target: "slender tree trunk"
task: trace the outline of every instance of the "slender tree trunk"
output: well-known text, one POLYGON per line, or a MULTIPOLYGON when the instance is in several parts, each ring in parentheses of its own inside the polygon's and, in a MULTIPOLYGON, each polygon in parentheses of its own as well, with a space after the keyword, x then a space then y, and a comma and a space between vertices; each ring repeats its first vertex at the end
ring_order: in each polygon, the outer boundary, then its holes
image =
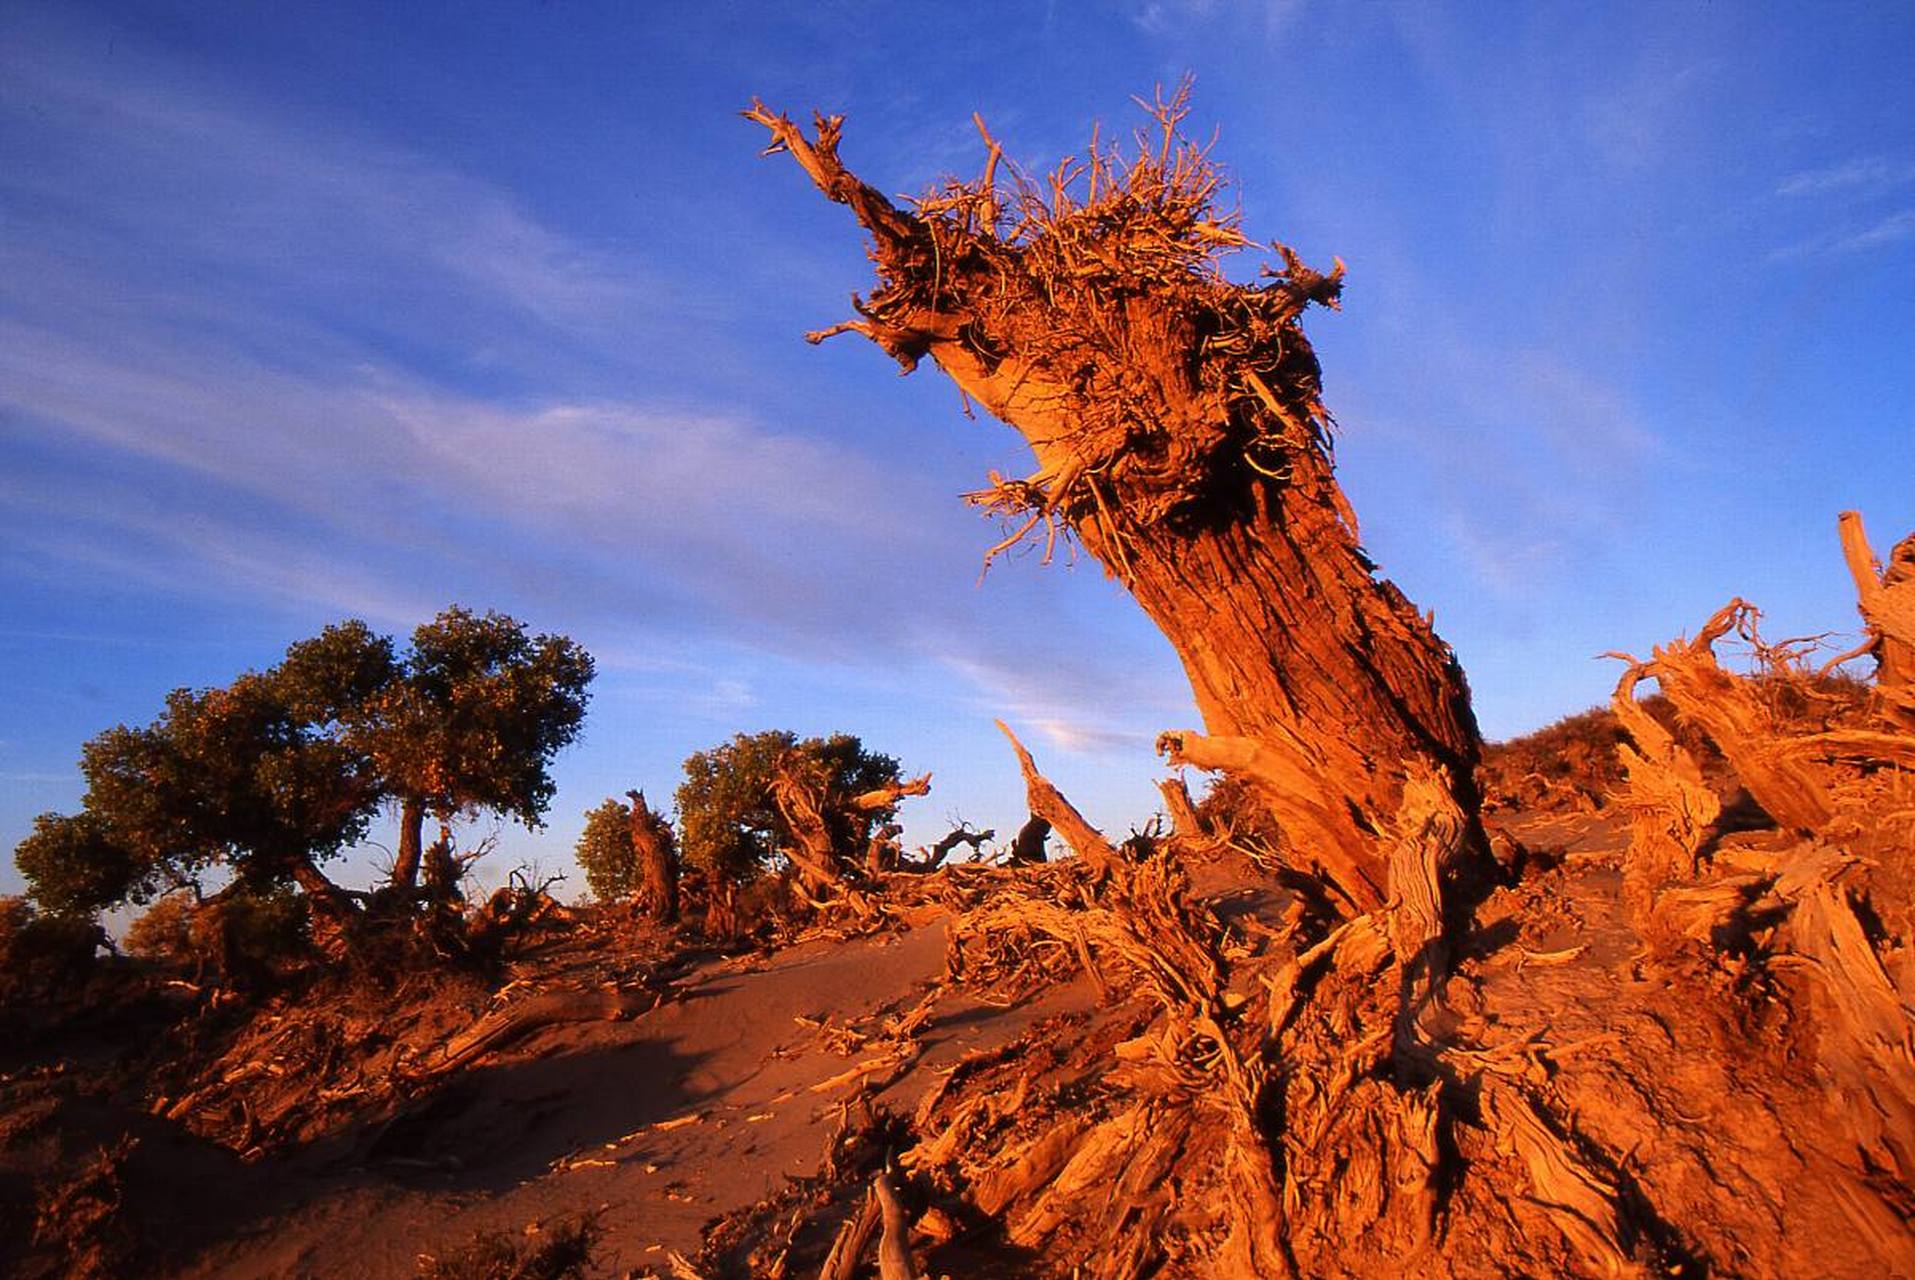
POLYGON ((739 935, 740 927, 737 905, 737 886, 721 873, 715 871, 710 874, 707 886, 705 928, 707 934, 713 939, 728 942, 735 941, 739 935))
POLYGON ((392 887, 408 890, 416 886, 423 858, 423 827, 425 816, 425 805, 421 798, 407 797, 402 800, 399 824, 399 841, 391 876, 392 887))
POLYGON ((1389 863, 1409 778, 1433 778, 1466 819, 1456 846, 1437 858, 1444 881, 1481 886, 1494 871, 1476 818, 1479 736, 1463 675, 1449 648, 1393 585, 1375 576, 1336 480, 1316 361, 1297 319, 1309 302, 1335 304, 1342 272, 1314 273, 1285 250, 1285 269, 1260 288, 1229 283, 1213 265, 1217 247, 1249 243, 1210 203, 1220 181, 1201 151, 1172 141, 1180 105, 1164 112, 1164 146, 1124 165, 1094 152, 1077 178, 998 192, 996 143, 981 181, 948 187, 907 214, 845 169, 836 155, 840 120, 820 116, 815 137, 756 105, 751 113, 833 201, 848 204, 872 237, 881 286, 842 327, 868 335, 909 370, 929 355, 969 398, 1022 433, 1038 464, 1027 480, 999 478, 970 500, 1012 521, 1015 531, 992 555, 1027 536, 1073 534, 1135 597, 1179 652, 1207 732, 1167 732, 1159 742, 1173 762, 1239 774, 1281 828, 1292 862, 1315 870, 1353 910, 1373 909, 1389 898, 1389 863))

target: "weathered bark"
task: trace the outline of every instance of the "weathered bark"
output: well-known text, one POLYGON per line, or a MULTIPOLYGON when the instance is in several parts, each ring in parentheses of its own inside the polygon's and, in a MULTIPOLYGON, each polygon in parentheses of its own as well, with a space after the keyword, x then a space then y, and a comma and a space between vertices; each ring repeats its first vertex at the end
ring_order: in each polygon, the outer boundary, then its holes
MULTIPOLYGON (((1657 910, 1667 888, 1688 884, 1695 879, 1704 847, 1715 833, 1721 810, 1719 799, 1706 784, 1696 759, 1636 700, 1635 689, 1651 668, 1631 660, 1612 697, 1611 708, 1633 743, 1619 743, 1617 749, 1626 779, 1620 798, 1631 819, 1631 841, 1624 859, 1625 895, 1635 922, 1654 945, 1663 946, 1686 930, 1657 910)), ((1677 897, 1665 905, 1679 908, 1686 900, 1677 897)))
POLYGON ((1108 841, 1090 824, 1067 798, 1038 770, 1031 755, 1008 727, 1000 720, 995 723, 1009 740, 1017 756, 1027 789, 1027 802, 1034 820, 1040 819, 1057 831, 1078 856, 1093 864, 1105 863, 1117 856, 1108 841))
POLYGON ((931 775, 927 774, 848 796, 834 787, 821 764, 799 751, 788 752, 777 766, 771 788, 772 800, 784 823, 788 839, 782 850, 792 865, 801 889, 813 899, 823 897, 846 879, 846 873, 857 874, 854 860, 862 856, 868 864, 874 856, 872 827, 877 817, 903 797, 928 794, 931 775))
POLYGON ((1786 737, 1777 733, 1753 683, 1725 671, 1717 662, 1712 646, 1732 631, 1751 638, 1757 611, 1739 598, 1719 610, 1704 625, 1694 639, 1658 647, 1643 671, 1653 674, 1684 720, 1703 728, 1722 751, 1751 795, 1780 825, 1804 833, 1821 831, 1831 818, 1831 801, 1825 785, 1807 768, 1786 737))
POLYGON ((872 830, 867 837, 864 866, 866 874, 873 877, 898 868, 901 850, 897 838, 902 832, 901 824, 885 823, 872 830))
POLYGON ((1897 543, 1886 566, 1878 566, 1858 511, 1845 511, 1838 518, 1844 557, 1857 590, 1858 606, 1868 633, 1866 651, 1876 660, 1876 687, 1886 719, 1900 728, 1915 731, 1915 533, 1897 543))
POLYGON ((423 827, 425 816, 425 806, 423 800, 416 797, 407 797, 402 800, 399 824, 399 839, 390 881, 395 889, 409 890, 417 884, 423 856, 423 827))
POLYGON ((873 1189, 881 1209, 882 1229, 878 1250, 880 1280, 917 1280, 918 1273, 909 1249, 910 1224, 898 1192, 893 1183, 890 1171, 881 1169, 874 1180, 873 1189))
POLYGON ((1259 288, 1228 283, 1214 265, 1216 251, 1249 243, 1210 203, 1221 181, 1200 150, 1173 140, 1180 104, 1162 108, 1164 142, 1123 163, 1100 151, 1042 191, 1027 181, 1000 198, 992 167, 976 185, 954 185, 906 213, 848 171, 836 155, 841 118, 819 116, 814 137, 759 105, 746 114, 771 130, 773 151, 789 151, 829 199, 849 205, 869 234, 882 285, 846 328, 869 336, 908 369, 928 354, 970 398, 1022 432, 1038 463, 1028 480, 998 479, 972 501, 1021 523, 1020 533, 1065 528, 1129 589, 1178 650, 1208 732, 1166 735, 1171 760, 1241 774, 1281 827, 1294 862, 1318 869, 1353 909, 1380 907, 1387 893, 1387 834, 1412 771, 1439 776, 1473 826, 1443 876, 1479 884, 1492 870, 1475 818, 1474 770, 1480 742, 1461 668, 1429 624, 1392 585, 1375 577, 1336 481, 1316 361, 1297 319, 1311 301, 1334 305, 1342 272, 1314 273, 1284 250, 1286 267, 1259 288))
POLYGON ((678 917, 678 871, 674 837, 669 821, 661 814, 651 809, 641 790, 628 790, 630 801, 630 837, 639 869, 641 909, 651 918, 662 923, 673 923, 678 917))
POLYGON ((773 802, 783 820, 789 838, 783 850, 806 893, 818 898, 843 881, 841 861, 826 814, 828 784, 817 764, 794 751, 780 765, 772 785, 773 802))
POLYGON ((1159 789, 1164 798, 1173 833, 1186 839, 1197 840, 1209 834, 1185 783, 1181 777, 1172 777, 1159 781, 1159 789))

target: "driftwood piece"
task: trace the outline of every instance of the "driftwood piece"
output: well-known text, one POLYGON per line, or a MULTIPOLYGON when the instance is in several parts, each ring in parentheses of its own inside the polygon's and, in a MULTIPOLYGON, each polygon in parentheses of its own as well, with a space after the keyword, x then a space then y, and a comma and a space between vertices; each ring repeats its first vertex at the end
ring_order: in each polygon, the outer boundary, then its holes
POLYGON ((1805 844, 1785 857, 1773 892, 1792 907, 1788 924, 1790 949, 1813 978, 1822 998, 1819 1058, 1832 1087, 1832 1100, 1866 1167, 1892 1171, 1906 1184, 1915 1185, 1915 1015, 1890 980, 1841 882, 1853 860, 1823 845, 1805 844))
POLYGON ((882 1232, 878 1247, 878 1256, 880 1280, 918 1280, 918 1273, 909 1249, 909 1224, 899 1192, 888 1168, 881 1168, 874 1177, 873 1194, 881 1209, 882 1232))
POLYGON ((827 784, 821 766, 798 752, 789 752, 779 765, 772 781, 772 797, 791 837, 784 849, 803 887, 813 896, 826 894, 843 880, 843 865, 826 813, 828 801, 827 784))
MULTIPOLYGON (((1714 833, 1721 813, 1721 802, 1705 782, 1696 759, 1637 700, 1635 689, 1651 668, 1619 654, 1628 664, 1612 696, 1611 706, 1622 727, 1635 744, 1619 743, 1616 749, 1626 777, 1620 799, 1631 820, 1631 839, 1624 858, 1625 895, 1638 927, 1658 945, 1671 935, 1670 925, 1654 922, 1664 891, 1672 885, 1686 885, 1695 879, 1702 850, 1714 833)), ((1669 901, 1690 924, 1675 924, 1674 932, 1695 938, 1693 903, 1669 901)), ((1723 905, 1734 907, 1739 897, 1723 905)))
POLYGON ((882 1221, 882 1208, 875 1188, 860 1201, 858 1210, 841 1224, 830 1251, 819 1273, 818 1280, 852 1280, 872 1236, 879 1231, 882 1221))
POLYGON ((1201 839, 1209 834, 1198 812, 1187 785, 1180 776, 1161 779, 1158 784, 1175 834, 1192 841, 1201 839))
POLYGON ((967 823, 961 823, 927 849, 922 860, 911 869, 929 872, 942 866, 950 855, 959 847, 967 847, 975 853, 985 843, 995 838, 995 829, 972 830, 967 823))
POLYGON ((624 1019, 658 1006, 659 996, 653 991, 607 986, 596 990, 545 992, 494 1011, 447 1041, 437 1056, 425 1064, 433 1074, 455 1070, 543 1027, 569 1022, 624 1019))

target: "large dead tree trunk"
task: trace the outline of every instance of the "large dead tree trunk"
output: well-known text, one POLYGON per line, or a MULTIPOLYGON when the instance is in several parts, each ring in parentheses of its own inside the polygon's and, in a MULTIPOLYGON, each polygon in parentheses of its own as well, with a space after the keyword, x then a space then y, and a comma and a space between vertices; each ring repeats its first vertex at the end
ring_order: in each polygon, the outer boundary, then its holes
POLYGON ((782 848, 804 893, 813 900, 822 899, 843 881, 845 866, 827 814, 830 786, 822 765, 798 751, 789 752, 777 767, 772 786, 772 800, 782 819, 788 838, 782 848))
POLYGON ((674 836, 669 821, 661 814, 651 809, 641 791, 630 789, 630 837, 639 869, 641 907, 649 917, 662 923, 672 923, 678 919, 678 873, 674 836))
POLYGON ((1846 511, 1838 519, 1845 560, 1857 589, 1858 607, 1868 631, 1864 649, 1877 661, 1876 688, 1886 719, 1902 729, 1915 731, 1915 533, 1897 543, 1886 566, 1880 566, 1871 548, 1859 512, 1846 511))
MULTIPOLYGON (((1219 252, 1250 243, 1212 203, 1222 180, 1202 150, 1177 138, 1182 98, 1158 106, 1161 135, 1139 136, 1140 155, 1124 158, 1098 148, 1044 179, 997 186, 1001 152, 986 133, 987 169, 976 183, 953 183, 905 212, 847 170, 837 157, 841 118, 819 116, 813 136, 758 104, 747 115, 771 130, 772 151, 789 151, 827 197, 849 206, 870 235, 881 287, 856 305, 861 318, 825 332, 861 331, 909 369, 929 355, 968 397, 1020 431, 1036 456, 1028 479, 998 478, 971 500, 1015 523, 994 556, 1025 538, 1071 534, 1130 590, 1180 653, 1207 731, 1167 733, 1161 743, 1173 762, 1239 774, 1281 826, 1294 862, 1317 868, 1352 909, 1373 909, 1388 897, 1388 853, 1408 776, 1433 773, 1471 816, 1479 738, 1461 668, 1428 622, 1392 585, 1375 577, 1336 479, 1316 360, 1297 320, 1309 303, 1336 304, 1342 269, 1318 274, 1279 246, 1285 265, 1256 287, 1228 282, 1216 266, 1219 252)), ((1490 868, 1473 816, 1459 848, 1443 856, 1444 877, 1480 880, 1490 868)))

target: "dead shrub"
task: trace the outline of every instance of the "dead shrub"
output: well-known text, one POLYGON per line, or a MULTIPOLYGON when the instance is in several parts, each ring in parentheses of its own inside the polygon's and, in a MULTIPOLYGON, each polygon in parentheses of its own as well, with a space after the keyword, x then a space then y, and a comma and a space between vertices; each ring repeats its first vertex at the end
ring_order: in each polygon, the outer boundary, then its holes
POLYGON ((587 1275, 604 1232, 596 1214, 560 1219, 549 1225, 532 1222, 518 1238, 503 1232, 482 1232, 465 1246, 444 1256, 420 1255, 417 1274, 420 1280, 580 1280, 587 1275))
POLYGON ((137 1273, 136 1264, 141 1251, 138 1237, 123 1209, 122 1167, 138 1144, 135 1138, 125 1136, 100 1148, 63 1174, 57 1173, 40 1188, 36 1203, 33 1244, 59 1262, 59 1270, 44 1273, 65 1275, 72 1280, 112 1280, 137 1273))

